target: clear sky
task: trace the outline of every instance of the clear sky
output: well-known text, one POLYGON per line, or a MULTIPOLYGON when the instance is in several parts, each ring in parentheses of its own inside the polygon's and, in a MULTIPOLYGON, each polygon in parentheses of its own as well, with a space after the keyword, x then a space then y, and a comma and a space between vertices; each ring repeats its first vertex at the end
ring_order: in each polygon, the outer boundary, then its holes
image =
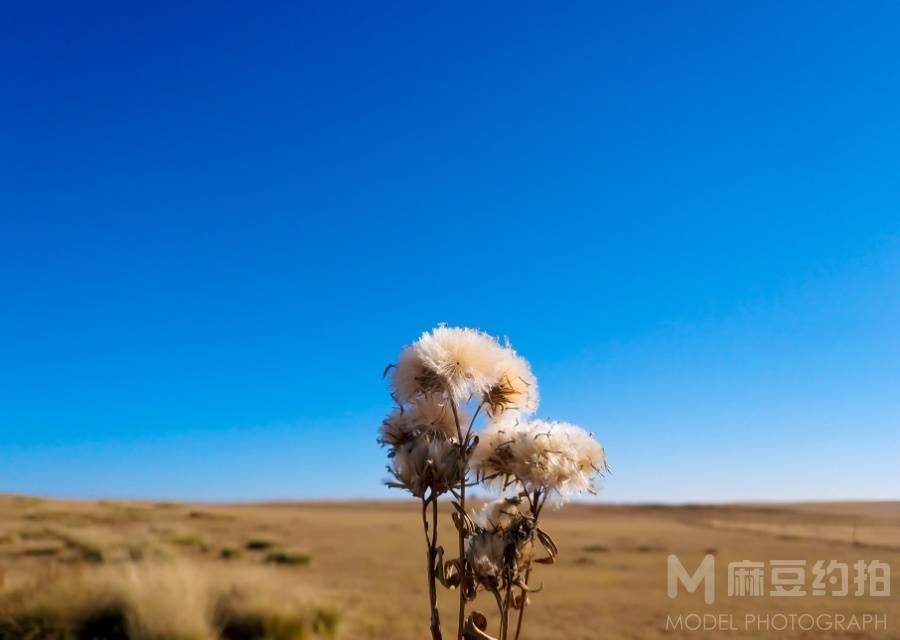
POLYGON ((381 373, 403 345, 439 322, 475 326, 508 338, 531 361, 542 385, 542 415, 582 423, 605 442, 613 469, 601 498, 612 501, 900 498, 900 4, 888 2, 470 3, 20 3, 3 7, 0 42, 0 491, 76 496, 228 499, 389 496, 376 430, 390 403, 381 373))

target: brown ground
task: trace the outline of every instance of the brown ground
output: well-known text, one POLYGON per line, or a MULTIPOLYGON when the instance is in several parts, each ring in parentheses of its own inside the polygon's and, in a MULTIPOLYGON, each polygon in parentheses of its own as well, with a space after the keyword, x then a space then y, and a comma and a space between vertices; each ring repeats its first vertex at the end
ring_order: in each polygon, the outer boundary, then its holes
MULTIPOLYGON (((900 503, 825 503, 821 504, 698 506, 601 506, 571 505, 545 516, 544 528, 556 539, 562 553, 556 566, 539 566, 531 583, 544 586, 527 611, 526 639, 772 637, 900 638, 900 503), (851 596, 739 598, 727 596, 727 563, 742 560, 801 560, 807 560, 807 589, 811 589, 813 562, 835 560, 851 563, 851 596), (887 629, 788 631, 666 631, 667 616, 694 613, 732 614, 736 625, 743 628, 745 614, 845 614, 886 616, 887 629), (706 552, 716 556, 717 601, 706 607, 698 593, 669 599, 666 593, 667 556, 674 552, 692 572, 706 552), (856 560, 887 561, 895 569, 889 598, 853 597, 852 565, 856 560)), ((27 582, 64 580, 67 575, 149 563, 190 563, 193 571, 230 572, 234 581, 254 571, 254 581, 295 586, 306 597, 340 612, 339 638, 387 640, 422 639, 428 637, 424 542, 417 504, 412 502, 221 505, 131 502, 76 502, 0 496, 0 585, 8 595, 27 582), (251 540, 270 549, 246 549, 251 540)), ((441 602, 446 637, 454 637, 455 593, 444 592, 441 602)), ((447 518, 440 534, 448 551, 456 547, 447 518)), ((494 620, 493 600, 481 596, 475 606, 494 620)))

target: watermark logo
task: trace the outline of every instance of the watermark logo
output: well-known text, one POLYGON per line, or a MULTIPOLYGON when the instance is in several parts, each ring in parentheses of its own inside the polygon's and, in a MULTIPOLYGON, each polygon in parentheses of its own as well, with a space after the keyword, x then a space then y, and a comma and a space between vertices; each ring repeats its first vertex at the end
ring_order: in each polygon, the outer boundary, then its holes
POLYGON ((668 559, 667 582, 667 591, 669 598, 675 599, 678 594, 678 587, 679 581, 687 591, 692 593, 696 591, 702 582, 704 586, 704 601, 708 604, 712 604, 715 599, 715 557, 711 555, 706 555, 700 565, 693 574, 689 574, 687 570, 675 554, 669 554, 668 559))
MULTIPOLYGON (((807 595, 844 597, 850 595, 856 596, 889 597, 891 590, 891 568, 888 563, 878 560, 858 560, 852 563, 829 560, 817 560, 810 566, 806 560, 776 560, 762 561, 742 560, 727 564, 728 597, 798 597, 807 595)), ((713 604, 715 597, 715 556, 707 554, 692 574, 675 554, 669 554, 667 564, 667 593, 670 598, 675 599, 679 592, 679 583, 687 592, 694 593, 702 584, 705 604, 713 604)))
MULTIPOLYGON (((844 562, 833 560, 743 560, 727 563, 727 597, 758 599, 766 597, 787 598, 805 597, 863 597, 886 598, 891 595, 891 565, 879 560, 844 562)), ((865 612, 861 614, 829 612, 813 613, 754 612, 739 618, 728 612, 707 611, 667 616, 666 629, 670 631, 718 631, 780 632, 789 631, 853 632, 882 631, 887 630, 887 614, 865 612)), ((716 597, 716 561, 713 555, 706 554, 697 566, 686 566, 674 553, 667 557, 667 595, 674 600, 681 592, 694 593, 702 590, 704 602, 712 606, 716 597)))

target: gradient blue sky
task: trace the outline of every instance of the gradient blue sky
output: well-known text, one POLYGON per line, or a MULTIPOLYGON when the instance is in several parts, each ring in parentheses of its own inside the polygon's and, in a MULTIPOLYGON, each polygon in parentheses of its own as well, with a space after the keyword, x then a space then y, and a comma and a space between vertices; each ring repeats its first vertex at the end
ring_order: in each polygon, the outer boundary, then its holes
POLYGON ((603 500, 691 501, 766 499, 900 498, 900 38, 900 4, 887 2, 479 3, 34 3, 4 6, 0 32, 0 491, 57 495, 224 499, 383 496, 384 454, 374 439, 390 403, 380 373, 401 346, 438 322, 472 325, 509 338, 530 359, 542 383, 543 415, 589 426, 607 446, 614 472, 605 484, 603 500))

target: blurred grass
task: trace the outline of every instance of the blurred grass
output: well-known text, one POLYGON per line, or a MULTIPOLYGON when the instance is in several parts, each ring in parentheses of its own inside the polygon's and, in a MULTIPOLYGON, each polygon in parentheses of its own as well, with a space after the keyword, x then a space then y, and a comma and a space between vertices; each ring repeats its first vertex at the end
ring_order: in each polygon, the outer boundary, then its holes
MULTIPOLYGON (((427 635, 427 603, 420 515, 414 502, 217 505, 107 501, 56 501, 0 495, 0 640, 314 640, 333 637, 343 640, 420 640, 427 635)), ((526 640, 576 640, 699 637, 664 630, 666 614, 704 606, 687 596, 674 601, 666 597, 665 555, 676 552, 688 567, 714 549, 720 568, 735 560, 792 558, 849 560, 877 558, 897 566, 900 561, 900 504, 754 505, 668 507, 661 505, 630 507, 575 505, 547 513, 543 526, 562 548, 557 564, 536 569, 531 586, 544 588, 531 596, 526 640)), ((892 621, 900 611, 897 599, 796 598, 790 601, 791 612, 887 612, 892 621)), ((773 607, 779 603, 721 597, 716 607, 740 617, 752 607, 773 607)), ((454 637, 455 592, 441 590, 438 598, 447 637, 454 637)), ((447 504, 441 504, 440 542, 456 539, 447 504)), ((494 604, 480 595, 472 608, 484 611, 495 626, 494 604)), ((892 594, 900 592, 899 571, 893 577, 892 594)), ((886 638, 890 635, 859 633, 856 638, 886 638)))
POLYGON ((70 572, 64 575, 44 574, 27 584, 5 591, 0 599, 0 640, 306 640, 310 638, 333 638, 337 628, 338 616, 334 610, 317 606, 299 593, 296 586, 260 567, 247 566, 236 568, 183 561, 145 564, 124 563, 87 572, 70 572))
POLYGON ((274 551, 266 555, 266 562, 287 565, 308 565, 311 561, 311 557, 309 554, 300 552, 280 551, 274 551))

